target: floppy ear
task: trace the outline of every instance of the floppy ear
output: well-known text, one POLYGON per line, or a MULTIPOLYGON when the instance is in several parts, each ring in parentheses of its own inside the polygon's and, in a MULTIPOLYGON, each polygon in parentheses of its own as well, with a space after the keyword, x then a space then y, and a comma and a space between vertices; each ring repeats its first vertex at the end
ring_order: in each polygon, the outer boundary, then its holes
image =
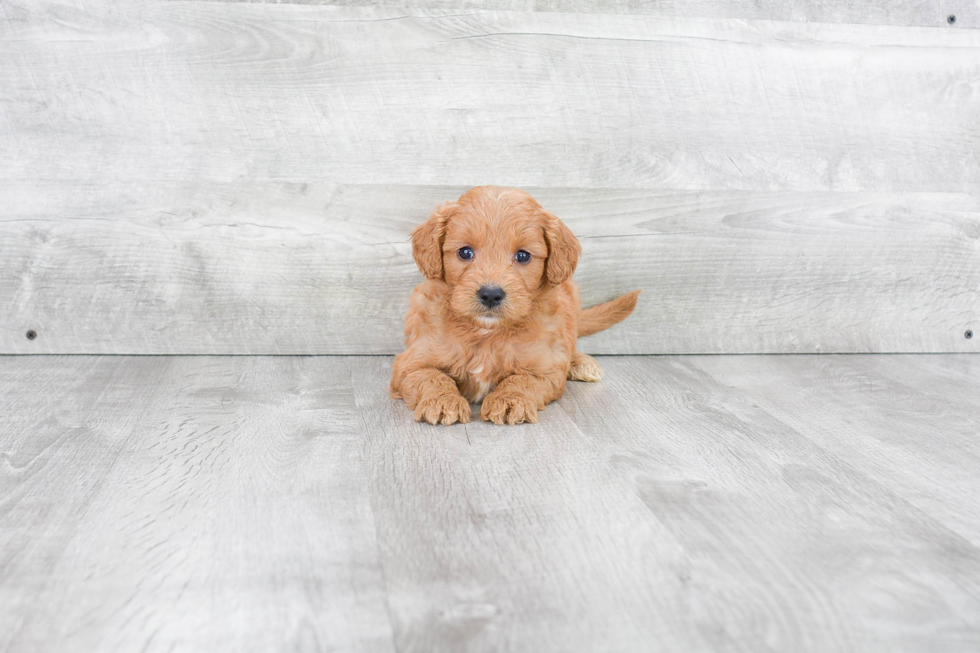
POLYGON ((548 255, 545 267, 545 275, 550 285, 557 286, 571 277, 575 270, 581 251, 581 246, 578 240, 568 227, 560 220, 549 212, 542 210, 545 220, 544 232, 548 247, 548 255))
POLYGON ((454 202, 447 202, 435 209, 427 221, 414 229, 411 236, 412 242, 413 256, 420 270, 426 278, 434 279, 443 277, 442 248, 445 235, 447 222, 459 206, 454 202))

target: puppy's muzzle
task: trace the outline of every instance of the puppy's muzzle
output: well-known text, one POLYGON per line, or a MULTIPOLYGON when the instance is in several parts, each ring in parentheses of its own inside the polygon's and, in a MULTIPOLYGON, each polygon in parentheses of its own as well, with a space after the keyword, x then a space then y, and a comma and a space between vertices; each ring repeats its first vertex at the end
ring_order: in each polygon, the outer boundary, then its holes
POLYGON ((502 288, 493 286, 482 286, 477 293, 477 297, 482 305, 489 309, 493 309, 500 305, 505 298, 506 294, 502 288))

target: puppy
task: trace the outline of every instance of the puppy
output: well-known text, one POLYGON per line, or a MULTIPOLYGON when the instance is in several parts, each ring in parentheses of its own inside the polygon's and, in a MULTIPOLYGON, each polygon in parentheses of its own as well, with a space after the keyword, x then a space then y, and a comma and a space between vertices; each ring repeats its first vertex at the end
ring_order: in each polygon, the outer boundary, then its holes
POLYGON ((576 350, 577 338, 601 331, 626 318, 635 308, 638 290, 601 305, 582 311, 578 287, 571 279, 581 252, 581 245, 568 227, 522 190, 481 185, 470 190, 456 201, 441 205, 412 234, 413 257, 426 279, 413 290, 405 326, 406 350, 396 357, 391 382, 391 396, 403 399, 418 421, 447 424, 471 421, 471 402, 482 402, 480 417, 500 425, 537 421, 537 412, 562 395, 567 380, 598 381, 603 373, 595 359, 576 350))

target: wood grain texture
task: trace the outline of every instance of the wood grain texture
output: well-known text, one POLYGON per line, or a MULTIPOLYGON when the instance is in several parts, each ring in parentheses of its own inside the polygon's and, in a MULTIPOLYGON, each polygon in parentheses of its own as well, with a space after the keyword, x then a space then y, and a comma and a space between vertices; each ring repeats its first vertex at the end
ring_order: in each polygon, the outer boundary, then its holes
MULTIPOLYGON (((723 18, 869 24, 949 26, 948 17, 952 12, 957 18, 953 25, 959 27, 977 27, 980 14, 977 3, 951 0, 874 0, 857 4, 841 0, 626 0, 612 2, 608 0, 399 0, 398 7, 408 12, 420 11, 477 10, 559 12, 574 13, 647 15, 668 17, 723 18)), ((375 0, 291 0, 294 4, 329 5, 352 7, 369 7, 377 4, 375 0)), ((256 0, 226 0, 232 2, 256 0)))
MULTIPOLYGON (((411 288, 422 279, 410 255, 408 234, 437 204, 460 195, 461 187, 392 186, 239 182, 65 182, 52 189, 46 182, 0 182, 6 202, 0 222, 0 351, 15 353, 392 354, 401 350, 404 313, 411 288), (24 337, 28 328, 40 334, 31 342, 24 337)), ((584 254, 576 276, 588 306, 639 287, 643 290, 637 311, 624 323, 581 342, 592 353, 681 353, 978 351, 980 338, 964 339, 966 329, 980 330, 980 199, 970 194, 719 192, 531 188, 531 192, 570 226, 583 242, 584 254)))
POLYGON ((419 1, 403 7, 138 1, 128 3, 8 0, 0 9, 0 353, 100 353, 373 354, 398 352, 405 300, 416 279, 405 236, 436 204, 479 182, 528 188, 571 224, 586 246, 579 278, 588 304, 640 287, 645 293, 634 318, 584 344, 593 353, 900 352, 976 351, 979 341, 961 337, 980 317, 980 220, 978 216, 980 31, 964 28, 976 7, 914 1, 846 7, 842 2, 800 3, 722 3, 703 13, 701 4, 631 2, 599 10, 585 1, 492 4, 493 12, 419 1), (959 26, 930 27, 934 11, 961 15, 959 26), (857 24, 888 13, 897 25, 857 24))
MULTIPOLYGON (((561 406, 586 436, 605 452, 611 466, 688 553, 683 570, 687 603, 711 650, 913 651, 939 648, 969 652, 980 642, 980 550, 961 528, 953 528, 939 509, 942 499, 959 504, 962 518, 956 525, 974 531, 980 523, 980 494, 963 494, 961 484, 948 476, 977 466, 969 461, 953 463, 947 451, 976 450, 975 432, 960 427, 966 415, 921 411, 934 400, 918 393, 929 388, 927 379, 912 374, 902 398, 856 386, 849 396, 799 392, 794 383, 841 359, 857 370, 872 368, 884 357, 810 357, 700 357, 600 358, 607 377, 598 385, 573 384, 561 406), (930 444, 918 461, 894 458, 889 447, 867 448, 865 457, 853 457, 850 442, 872 435, 854 414, 888 412, 908 439, 930 444), (909 464, 924 475, 941 467, 946 471, 918 484, 937 501, 930 505, 919 504, 905 484, 909 464), (732 377, 754 381, 747 393, 732 377), (722 367, 733 374, 705 374, 722 367), (936 429, 950 419, 955 427, 936 429)), ((980 390, 975 376, 968 385, 980 390)))
POLYGON ((365 438, 364 459, 373 463, 372 493, 382 559, 385 569, 398 651, 555 651, 592 650, 631 651, 645 648, 652 642, 669 642, 673 650, 699 650, 703 645, 691 623, 684 602, 684 552, 611 473, 602 455, 554 403, 538 416, 542 423, 522 428, 500 427, 481 421, 446 429, 416 423, 402 402, 387 398, 391 359, 371 358, 361 364, 353 382, 365 438))
MULTIPOLYGON (((980 546, 980 439, 980 402, 977 398, 977 375, 965 380, 949 373, 924 369, 915 356, 858 358, 833 356, 813 358, 779 357, 768 361, 753 357, 743 359, 705 358, 696 360, 697 365, 791 427, 806 432, 818 445, 838 453, 868 476, 892 487, 895 493, 973 543, 980 546)), ((966 357, 967 363, 976 369, 975 357, 966 357)))
POLYGON ((25 357, 0 360, 0 457, 0 575, 0 650, 145 651, 393 650, 372 515, 359 459, 360 443, 346 359, 275 359, 71 358, 25 357))
POLYGON ((7 0, 0 26, 0 102, 4 107, 0 149, 5 152, 4 179, 268 180, 465 186, 488 182, 516 186, 781 190, 972 191, 980 184, 980 162, 976 155, 980 98, 974 83, 980 69, 980 32, 966 29, 537 12, 457 12, 410 16, 395 8, 149 1, 76 7, 71 3, 7 0))
POLYGON ((655 646, 670 651, 973 652, 980 646, 980 494, 966 473, 977 468, 978 356, 602 357, 606 378, 598 384, 576 383, 531 426, 499 427, 480 422, 450 427, 419 426, 402 403, 387 397, 390 357, 0 357, 0 651, 158 651, 637 651, 655 646))

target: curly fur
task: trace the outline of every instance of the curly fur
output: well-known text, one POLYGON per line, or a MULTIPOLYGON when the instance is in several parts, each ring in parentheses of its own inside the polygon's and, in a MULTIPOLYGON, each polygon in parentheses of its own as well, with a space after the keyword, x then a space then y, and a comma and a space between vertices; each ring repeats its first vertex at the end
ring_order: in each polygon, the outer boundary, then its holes
POLYGON ((449 424, 471 420, 471 402, 482 402, 480 417, 498 424, 536 422, 537 412, 562 395, 567 380, 598 381, 602 373, 596 360, 575 350, 578 336, 594 333, 625 319, 635 307, 637 291, 582 312, 578 287, 571 279, 582 251, 578 240, 566 225, 526 193, 517 189, 485 186, 472 189, 455 201, 441 205, 412 234, 413 257, 426 279, 413 290, 405 325, 406 350, 396 358, 391 383, 391 396, 403 399, 418 421, 449 424), (479 301, 478 292, 484 285, 502 288, 506 294, 500 305, 489 309, 479 301), (514 258, 519 249, 531 253, 530 261, 521 264, 514 258), (462 260, 457 253, 466 246, 475 252, 471 260, 462 260))

